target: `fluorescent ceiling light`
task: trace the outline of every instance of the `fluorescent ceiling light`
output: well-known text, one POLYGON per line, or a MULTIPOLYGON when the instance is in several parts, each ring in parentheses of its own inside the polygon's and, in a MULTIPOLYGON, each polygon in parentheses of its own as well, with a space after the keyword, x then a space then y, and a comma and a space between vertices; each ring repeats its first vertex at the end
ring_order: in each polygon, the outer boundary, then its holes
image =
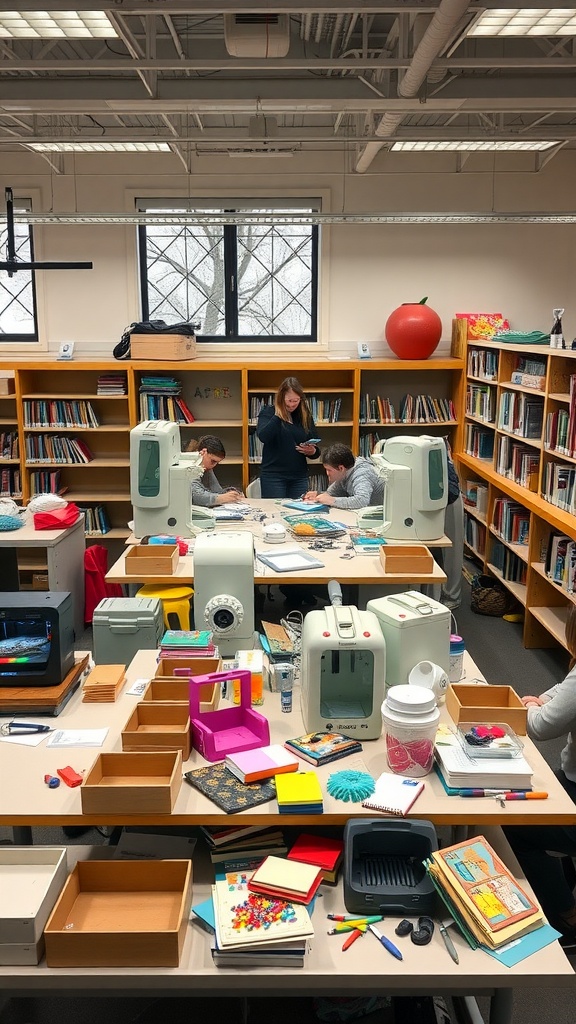
POLYGON ((65 11, 0 11, 0 38, 110 38, 118 36, 104 11, 65 11))
POLYGON ((485 11, 474 23, 466 34, 470 36, 510 36, 541 35, 545 36, 566 35, 576 36, 576 9, 522 9, 494 9, 485 11))
MULTIPOLYGON (((208 225, 236 224, 240 225, 270 223, 272 219, 275 225, 301 224, 440 224, 444 225, 463 224, 528 223, 537 224, 576 224, 576 211, 553 213, 507 213, 372 213, 356 214, 305 212, 277 213, 250 211, 232 213, 216 212, 182 211, 174 213, 148 211, 132 213, 26 213, 15 211, 14 218, 15 223, 38 224, 125 224, 180 225, 185 224, 208 225)), ((5 220, 0 213, 0 224, 5 220)))
POLYGON ((448 140, 450 141, 398 141, 393 144, 391 151, 415 152, 420 151, 492 151, 496 150, 507 151, 540 151, 560 145, 560 141, 526 140, 513 141, 493 140, 469 141, 448 140))
POLYGON ((165 142, 138 142, 134 143, 106 142, 66 142, 64 143, 31 143, 26 145, 28 149, 39 152, 108 152, 112 151, 123 152, 170 152, 170 145, 165 142))

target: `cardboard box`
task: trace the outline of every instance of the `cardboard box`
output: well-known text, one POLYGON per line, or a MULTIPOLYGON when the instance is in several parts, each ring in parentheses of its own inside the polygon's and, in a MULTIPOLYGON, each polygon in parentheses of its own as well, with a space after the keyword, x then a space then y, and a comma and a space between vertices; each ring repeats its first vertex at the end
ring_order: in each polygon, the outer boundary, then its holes
POLYGON ((70 876, 45 928, 46 962, 48 967, 178 967, 187 929, 192 893, 192 862, 188 860, 157 860, 133 861, 79 861, 70 876))
POLYGON ((424 544, 410 544, 408 545, 384 545, 379 549, 381 565, 386 573, 411 573, 426 574, 432 572, 434 561, 431 552, 424 544))
POLYGON ((49 591, 48 573, 32 573, 32 589, 34 590, 49 591))
POLYGON ((45 945, 43 936, 37 941, 39 942, 30 944, 16 943, 0 943, 0 966, 29 966, 39 964, 44 954, 45 945))
POLYGON ((177 570, 179 558, 179 550, 177 545, 148 545, 135 545, 128 548, 125 557, 125 569, 127 574, 137 576, 141 573, 143 575, 173 575, 177 570))
POLYGON ((100 753, 91 767, 80 788, 82 810, 83 814, 128 814, 150 813, 171 814, 182 782, 182 754, 180 750, 171 751, 100 753))
POLYGON ((15 394, 15 377, 10 377, 2 376, 0 379, 0 396, 6 396, 15 394))
POLYGON ((466 722, 499 722, 507 724, 519 735, 527 735, 527 710, 523 705, 520 698, 513 688, 507 685, 474 685, 464 684, 449 684, 446 695, 446 708, 455 723, 466 722))
POLYGON ((132 334, 130 338, 130 351, 131 359, 136 359, 158 361, 179 361, 192 359, 196 358, 196 340, 194 336, 167 334, 132 334))
POLYGON ((136 706, 121 733, 122 747, 124 751, 152 750, 182 750, 182 760, 188 760, 190 753, 190 726, 189 705, 175 702, 162 703, 158 702, 140 702, 136 706))
MULTIPOLYGON (((142 696, 142 702, 173 702, 184 703, 188 708, 190 685, 188 679, 181 677, 163 677, 152 679, 142 696)), ((214 711, 218 709, 220 694, 220 684, 206 684, 201 686, 200 694, 201 698, 201 712, 214 711)))
MULTIPOLYGON (((68 872, 65 848, 9 847, 0 847, 0 944, 11 945, 21 945, 34 948, 41 938, 47 920, 66 880, 68 872)), ((39 962, 35 960, 17 961, 13 959, 6 961, 0 959, 0 963, 39 962)))

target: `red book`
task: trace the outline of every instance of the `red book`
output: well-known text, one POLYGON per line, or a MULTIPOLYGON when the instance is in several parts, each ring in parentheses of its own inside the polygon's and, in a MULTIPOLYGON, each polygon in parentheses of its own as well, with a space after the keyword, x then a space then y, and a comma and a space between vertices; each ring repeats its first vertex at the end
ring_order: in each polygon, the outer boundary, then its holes
POLYGON ((337 880, 337 875, 344 852, 344 844, 343 840, 324 837, 325 836, 302 833, 295 842, 287 856, 289 860, 294 860, 309 864, 315 865, 321 868, 324 881, 333 883, 337 880))

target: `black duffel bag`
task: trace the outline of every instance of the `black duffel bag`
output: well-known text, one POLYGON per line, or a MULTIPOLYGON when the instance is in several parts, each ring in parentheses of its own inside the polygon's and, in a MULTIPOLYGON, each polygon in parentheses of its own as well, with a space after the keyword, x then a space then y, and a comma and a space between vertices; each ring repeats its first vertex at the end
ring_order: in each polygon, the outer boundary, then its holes
POLYGON ((159 319, 132 323, 124 332, 120 341, 113 350, 114 359, 130 359, 130 343, 132 334, 146 334, 150 335, 177 334, 185 336, 194 336, 201 325, 187 322, 169 325, 165 321, 159 319))

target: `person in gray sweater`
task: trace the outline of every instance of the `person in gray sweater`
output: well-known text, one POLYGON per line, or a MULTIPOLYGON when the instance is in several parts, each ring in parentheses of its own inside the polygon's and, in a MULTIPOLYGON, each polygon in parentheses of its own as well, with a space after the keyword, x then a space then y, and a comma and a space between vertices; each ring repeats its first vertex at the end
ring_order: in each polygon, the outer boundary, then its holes
POLYGON ((372 464, 363 457, 355 457, 349 446, 336 442, 322 452, 322 461, 330 484, 325 492, 308 491, 304 496, 304 500, 316 500, 330 506, 343 509, 358 509, 373 505, 382 505, 384 496, 384 482, 372 464))
POLYGON ((236 488, 229 488, 225 490, 220 484, 214 472, 214 468, 223 460, 226 454, 224 446, 220 438, 212 435, 204 435, 196 441, 191 441, 187 448, 188 451, 195 451, 201 456, 204 472, 201 478, 192 482, 191 487, 191 502, 195 505, 208 507, 241 501, 243 497, 242 492, 236 488))
MULTIPOLYGON (((503 830, 552 925, 563 933, 562 946, 572 949, 576 949, 576 901, 572 887, 565 875, 561 858, 552 854, 576 857, 576 825, 510 826, 503 830)), ((571 659, 568 673, 562 682, 556 684, 538 696, 526 696, 521 699, 528 711, 527 730, 529 737, 536 741, 553 739, 567 735, 567 741, 560 755, 561 767, 555 774, 575 804, 574 813, 576 823, 576 605, 570 603, 565 629, 566 643, 571 659)))

